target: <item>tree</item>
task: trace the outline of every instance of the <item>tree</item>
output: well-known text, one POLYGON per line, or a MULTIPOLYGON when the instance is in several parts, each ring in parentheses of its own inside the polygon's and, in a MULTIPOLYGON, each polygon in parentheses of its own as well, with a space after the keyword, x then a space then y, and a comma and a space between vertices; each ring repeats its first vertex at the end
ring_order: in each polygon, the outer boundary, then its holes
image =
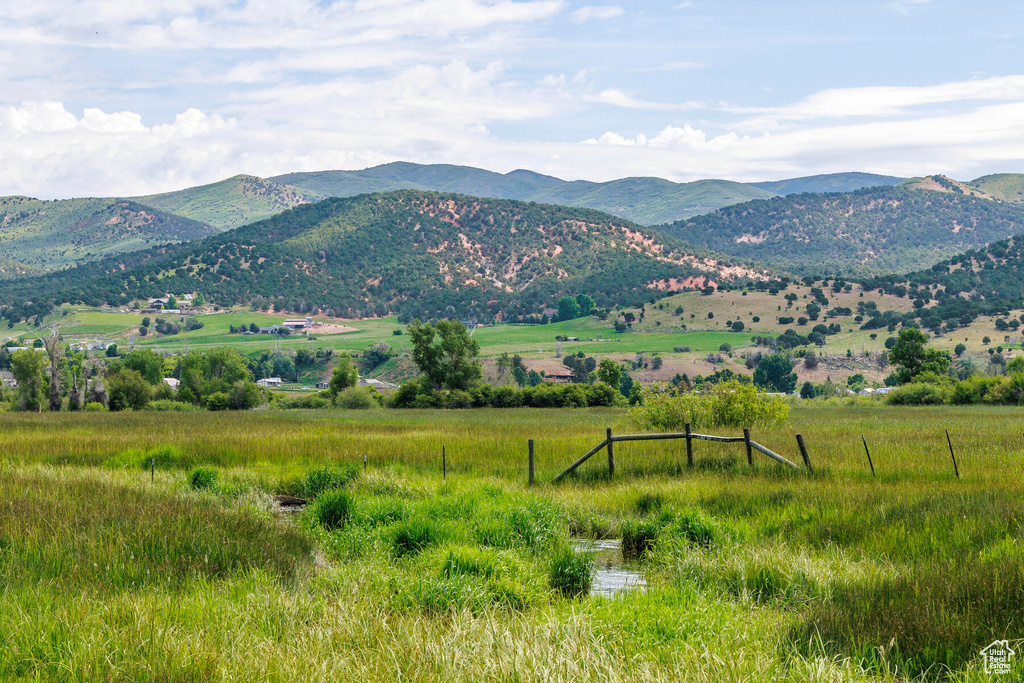
POLYGON ((811 382, 807 381, 802 386, 800 392, 800 397, 803 399, 808 399, 813 398, 817 395, 817 391, 814 386, 811 382))
POLYGON ((61 337, 55 329, 43 338, 45 351, 49 361, 49 410, 53 412, 61 410, 62 402, 60 376, 60 369, 61 361, 64 355, 64 348, 61 337))
POLYGON ((968 348, 962 343, 958 343, 954 349, 954 352, 957 357, 960 357, 968 348))
POLYGON ((595 302, 589 295, 580 293, 575 297, 579 307, 579 313, 580 317, 585 317, 591 315, 595 307, 595 302))
POLYGON ((482 373, 480 363, 474 360, 479 355, 479 342, 469 336, 468 330, 461 322, 452 320, 439 320, 436 326, 421 323, 417 318, 408 326, 413 348, 413 360, 434 389, 455 389, 466 390, 480 380, 482 373))
POLYGON ((922 373, 929 372, 941 375, 946 374, 951 361, 950 357, 945 353, 932 349, 926 349, 927 338, 924 333, 915 328, 903 328, 889 353, 889 361, 897 367, 893 374, 895 381, 901 385, 909 382, 922 373))
POLYGON ((797 381, 797 375, 792 372, 793 368, 792 362, 787 355, 777 353, 767 356, 761 360, 754 372, 753 379, 755 385, 773 391, 784 393, 792 393, 795 389, 797 381))
POLYGON ((162 382, 164 375, 164 359, 159 355, 152 351, 148 350, 138 350, 132 351, 123 356, 122 363, 125 368, 135 370, 151 385, 158 385, 162 382))
POLYGON ((132 410, 138 410, 144 408, 148 403, 151 397, 152 390, 150 385, 137 370, 123 368, 107 377, 107 388, 109 396, 108 406, 111 411, 132 410))
POLYGON ((622 372, 619 389, 621 394, 625 397, 628 398, 632 396, 635 383, 631 376, 626 372, 622 372))
POLYGON ((21 410, 36 412, 41 411, 44 394, 44 369, 46 365, 46 358, 45 354, 32 349, 25 349, 11 353, 11 371, 18 385, 17 392, 18 402, 21 410))
POLYGON ((622 368, 613 360, 607 358, 601 360, 597 369, 597 377, 599 381, 615 389, 619 389, 622 382, 622 368))
POLYGON ((170 310, 178 309, 177 301, 173 295, 169 295, 168 298, 166 307, 170 310))
POLYGON ((534 387, 539 385, 543 383, 543 378, 540 373, 535 370, 530 370, 527 377, 527 382, 529 386, 534 387))
POLYGON ((115 344, 110 344, 107 348, 105 352, 106 357, 110 358, 114 358, 118 357, 118 346, 115 344))
POLYGON ((352 363, 350 356, 344 353, 338 354, 329 384, 329 390, 332 396, 335 396, 345 389, 356 386, 358 379, 358 372, 352 363))
POLYGON ((528 376, 523 366, 515 366, 513 369, 513 377, 517 385, 521 387, 525 386, 528 376))
POLYGON ((383 341, 382 340, 364 350, 362 354, 362 363, 364 371, 368 372, 372 371, 392 358, 395 354, 389 345, 383 341))
POLYGON ((581 314, 581 307, 577 300, 572 297, 566 296, 559 299, 557 306, 558 310, 558 317, 559 321, 565 321, 579 318, 581 314))

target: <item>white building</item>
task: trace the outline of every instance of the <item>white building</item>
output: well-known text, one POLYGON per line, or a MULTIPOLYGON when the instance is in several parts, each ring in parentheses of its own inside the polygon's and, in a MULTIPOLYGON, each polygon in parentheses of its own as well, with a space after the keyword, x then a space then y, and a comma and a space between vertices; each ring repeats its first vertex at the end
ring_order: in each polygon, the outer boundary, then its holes
POLYGON ((268 388, 273 388, 280 387, 282 383, 282 379, 278 377, 267 378, 258 380, 257 383, 258 386, 268 388))

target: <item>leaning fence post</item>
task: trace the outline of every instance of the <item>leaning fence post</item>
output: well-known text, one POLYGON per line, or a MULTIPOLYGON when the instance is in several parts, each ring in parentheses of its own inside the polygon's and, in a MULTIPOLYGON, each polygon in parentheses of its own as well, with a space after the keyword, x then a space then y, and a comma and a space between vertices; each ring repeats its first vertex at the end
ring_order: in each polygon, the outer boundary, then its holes
POLYGON ((947 428, 945 431, 950 452, 954 467, 955 474, 958 479, 959 477, 959 473, 957 463, 955 457, 954 451, 952 446, 948 430, 947 428))
POLYGON ((529 486, 534 486, 535 482, 534 455, 534 440, 529 438, 528 445, 528 476, 529 486))
POLYGON ((813 473, 813 470, 809 456, 802 434, 797 433, 796 436, 796 440, 805 465, 809 472, 813 473))
POLYGON ((875 477, 875 471, 868 446, 865 438, 862 433, 862 439, 871 471, 873 477, 875 477))
POLYGON ((750 428, 743 428, 743 437, 746 449, 746 452, 748 461, 748 465, 753 466, 752 458, 753 460, 750 432, 750 428))
POLYGON ((606 431, 608 456, 609 474, 610 479, 614 474, 615 467, 614 462, 614 455, 612 435, 612 430, 609 426, 606 431))
POLYGON ((690 468, 693 466, 692 434, 691 429, 691 423, 685 423, 686 442, 687 464, 690 468))

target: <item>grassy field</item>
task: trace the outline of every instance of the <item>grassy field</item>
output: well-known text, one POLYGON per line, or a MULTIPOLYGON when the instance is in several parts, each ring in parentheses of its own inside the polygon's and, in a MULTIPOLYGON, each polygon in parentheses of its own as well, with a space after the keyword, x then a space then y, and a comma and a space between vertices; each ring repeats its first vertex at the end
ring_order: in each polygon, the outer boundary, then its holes
MULTIPOLYGON (((0 414, 0 679, 13 680, 676 681, 818 681, 987 680, 978 651, 994 639, 1008 638, 1018 652, 1024 630, 1023 449, 1019 410, 998 408, 896 409, 868 401, 796 406, 786 424, 754 432, 754 439, 795 460, 795 432, 805 436, 816 473, 792 472, 758 456, 749 469, 741 446, 697 443, 695 468, 686 468, 682 442, 619 443, 616 447, 616 478, 608 480, 603 452, 562 485, 545 483, 619 422, 622 410, 569 410, 58 414, 0 414), (640 564, 649 588, 611 598, 574 595, 587 562, 571 549, 573 536, 622 538, 629 547, 650 545, 640 564), (269 493, 316 498, 294 524, 273 513, 269 493), (526 441, 536 441, 538 487, 526 487, 526 441), (870 445, 878 477, 869 472, 860 436, 870 445), (954 476, 945 430, 956 448, 960 477, 954 476), (199 465, 216 468, 190 485, 190 475, 199 465), (441 447, 446 451, 447 477, 441 478, 441 447)), ((1021 680, 1020 663, 1005 680, 1021 680)))

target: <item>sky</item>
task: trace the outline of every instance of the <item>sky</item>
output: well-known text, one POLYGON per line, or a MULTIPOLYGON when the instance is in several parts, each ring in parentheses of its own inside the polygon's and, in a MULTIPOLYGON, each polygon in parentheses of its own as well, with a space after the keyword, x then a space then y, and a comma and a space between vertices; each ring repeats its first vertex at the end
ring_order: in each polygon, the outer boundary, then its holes
POLYGON ((462 164, 505 173, 522 167, 567 179, 607 180, 630 176, 657 176, 680 182, 710 177, 754 182, 846 170, 909 176, 942 173, 964 181, 993 172, 1024 172, 1024 2, 978 0, 812 1, 672 0, 591 4, 567 0, 36 0, 0 3, 0 194, 50 198, 141 195, 211 182, 242 173, 267 177, 288 172, 363 168, 393 161, 462 164))

